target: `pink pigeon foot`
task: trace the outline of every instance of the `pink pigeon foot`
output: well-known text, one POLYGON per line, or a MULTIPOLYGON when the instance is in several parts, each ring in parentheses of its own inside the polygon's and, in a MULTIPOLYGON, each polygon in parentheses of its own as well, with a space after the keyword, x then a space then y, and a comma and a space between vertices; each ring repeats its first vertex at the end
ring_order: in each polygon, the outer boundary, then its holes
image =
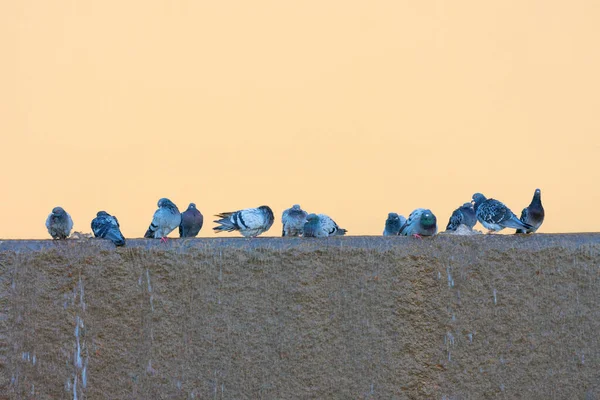
POLYGON ((160 240, 161 243, 167 243, 167 239, 168 241, 167 237, 162 237, 160 240))
POLYGON ((422 236, 419 234, 413 234, 412 236, 416 238, 422 239, 422 236))

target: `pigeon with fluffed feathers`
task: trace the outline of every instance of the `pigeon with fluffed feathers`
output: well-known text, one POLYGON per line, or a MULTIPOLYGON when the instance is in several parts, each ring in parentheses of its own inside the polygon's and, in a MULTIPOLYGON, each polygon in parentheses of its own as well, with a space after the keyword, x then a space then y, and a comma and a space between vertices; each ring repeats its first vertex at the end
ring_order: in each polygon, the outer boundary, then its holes
POLYGON ((473 228, 477 222, 477 218, 475 212, 474 205, 470 202, 464 204, 453 212, 450 218, 446 228, 447 231, 455 231, 461 224, 466 226, 470 229, 474 229, 473 228))
POLYGON ((420 237, 425 236, 434 236, 437 232, 437 217, 428 209, 416 208, 409 216, 405 223, 400 230, 399 235, 420 237))
POLYGON ((203 217, 202 213, 198 210, 195 203, 190 203, 187 209, 181 215, 181 222, 179 226, 179 234, 181 238, 188 237, 196 237, 200 231, 203 225, 203 217))
POLYGON ((73 222, 71 216, 61 207, 55 207, 52 211, 48 216, 46 222, 46 226, 49 233, 53 239, 65 239, 69 236, 71 231, 73 227, 73 222))
POLYGON ((213 228, 216 233, 238 231, 245 237, 255 237, 269 230, 274 221, 274 215, 270 207, 264 205, 256 208, 251 208, 230 212, 222 213, 215 215, 221 219, 213 221, 219 225, 213 228))
POLYGON ((161 241, 166 241, 166 237, 181 224, 181 215, 176 205, 167 198, 161 198, 158 202, 158 208, 153 215, 153 219, 149 227, 144 236, 146 238, 152 238, 161 239, 161 241))
POLYGON ((120 226, 117 218, 104 211, 99 211, 91 223, 91 227, 95 237, 98 237, 110 240, 117 246, 125 246, 125 239, 120 230, 120 226))
POLYGON ((531 229, 532 226, 519 220, 513 212, 508 207, 498 200, 491 198, 486 198, 482 193, 476 193, 471 197, 474 201, 474 207, 478 221, 489 231, 488 233, 496 232, 505 228, 522 229, 531 229))
POLYGON ((296 204, 290 208, 283 211, 282 216, 282 237, 290 236, 295 237, 302 236, 303 232, 304 225, 307 220, 308 213, 302 209, 300 205, 296 204))
POLYGON ((400 228, 403 226, 406 221, 405 217, 394 212, 390 212, 387 219, 385 223, 385 227, 383 232, 383 236, 395 236, 399 235, 400 228))
POLYGON ((528 224, 532 226, 532 228, 523 230, 524 229, 517 229, 515 233, 533 233, 537 231, 544 221, 545 213, 544 209, 541 202, 541 191, 538 187, 535 191, 531 202, 528 207, 524 208, 522 211, 520 219, 521 222, 528 224))
POLYGON ((307 215, 307 221, 304 226, 304 237, 317 237, 344 236, 347 232, 347 230, 339 227, 337 223, 331 218, 324 214, 313 214, 315 213, 307 215))

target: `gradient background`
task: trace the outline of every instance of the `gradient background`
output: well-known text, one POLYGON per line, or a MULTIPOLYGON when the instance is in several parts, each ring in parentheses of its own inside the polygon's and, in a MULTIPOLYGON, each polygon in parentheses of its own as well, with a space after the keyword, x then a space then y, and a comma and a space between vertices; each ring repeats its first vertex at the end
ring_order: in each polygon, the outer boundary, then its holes
POLYGON ((183 211, 192 200, 206 217, 201 236, 213 236, 213 213, 269 204, 276 214, 276 222, 267 235, 281 235, 280 212, 297 202, 310 212, 327 213, 352 235, 381 234, 388 211, 407 214, 416 207, 431 207, 443 229, 452 211, 478 191, 503 201, 516 213, 529 204, 535 188, 540 186, 547 216, 541 232, 598 231, 600 214, 593 212, 600 201, 600 1, 350 1, 346 0, 310 1, 55 1, 4 1, 0 6, 0 133, 2 137, 0 231, 1 238, 49 238, 43 223, 53 206, 61 205, 73 216, 76 231, 91 232, 90 222, 99 209, 118 216, 125 237, 142 237, 161 197, 169 197, 183 211))

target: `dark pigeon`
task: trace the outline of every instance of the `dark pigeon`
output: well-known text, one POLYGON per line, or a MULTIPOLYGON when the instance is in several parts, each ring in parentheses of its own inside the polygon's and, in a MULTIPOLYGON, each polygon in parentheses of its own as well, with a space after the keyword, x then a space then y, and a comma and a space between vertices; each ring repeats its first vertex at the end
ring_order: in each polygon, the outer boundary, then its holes
POLYGON ((304 226, 304 237, 318 237, 342 236, 347 233, 347 229, 340 228, 334 220, 325 214, 313 214, 315 213, 307 215, 307 221, 304 226))
POLYGON ((477 218, 475 212, 473 204, 470 202, 464 204, 455 210, 454 211, 449 220, 448 224, 446 228, 447 231, 455 231, 462 224, 467 226, 468 228, 473 229, 473 228, 477 222, 477 218))
POLYGON ((405 223, 400 230, 399 235, 420 237, 425 236, 434 236, 437 232, 437 217, 428 209, 418 208, 411 213, 405 223))
POLYGON ((399 235, 400 228, 403 226, 406 221, 406 218, 393 212, 390 212, 387 219, 385 223, 385 227, 383 232, 383 236, 395 236, 399 235))
POLYGON ((522 229, 530 229, 533 227, 526 223, 521 222, 511 210, 501 202, 492 198, 488 199, 481 193, 475 193, 473 196, 475 212, 478 220, 489 231, 488 233, 500 231, 505 228, 522 229))
POLYGON ((65 239, 69 236, 71 231, 73 227, 73 222, 70 215, 61 207, 54 207, 52 212, 47 218, 46 222, 46 226, 49 233, 53 239, 65 239))
POLYGON ((240 210, 232 212, 226 212, 215 215, 221 219, 213 221, 219 225, 213 228, 216 233, 238 231, 245 237, 255 237, 269 230, 274 221, 274 215, 270 207, 264 205, 257 208, 252 208, 240 210))
POLYGON ((195 203, 190 203, 187 210, 181 213, 181 222, 179 226, 179 233, 180 237, 196 237, 201 229, 203 225, 203 216, 199 210, 197 210, 195 203))
POLYGON ((99 211, 91 223, 92 230, 95 236, 98 237, 110 240, 117 246, 125 246, 125 238, 121 232, 119 223, 116 217, 111 215, 104 211, 99 211))
POLYGON ((541 189, 536 189, 530 205, 522 210, 520 221, 521 221, 532 226, 532 228, 524 230, 522 229, 517 229, 515 233, 533 233, 537 231, 542 224, 544 220, 545 214, 544 209, 541 202, 541 189))

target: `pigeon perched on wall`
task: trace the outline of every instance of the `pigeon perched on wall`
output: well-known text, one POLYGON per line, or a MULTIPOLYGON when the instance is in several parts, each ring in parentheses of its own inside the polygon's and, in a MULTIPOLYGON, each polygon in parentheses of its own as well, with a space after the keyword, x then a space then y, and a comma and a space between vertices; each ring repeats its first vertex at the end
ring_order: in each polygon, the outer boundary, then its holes
POLYGON ((233 212, 226 212, 215 215, 220 219, 213 222, 220 224, 212 229, 217 233, 222 232, 238 231, 245 237, 255 237, 269 230, 274 221, 274 215, 270 207, 264 205, 257 208, 252 208, 240 210, 233 212))
POLYGON ((176 205, 167 198, 161 198, 158 202, 158 208, 155 212, 151 223, 144 236, 146 238, 160 238, 162 242, 166 242, 166 238, 170 232, 171 232, 181 224, 181 215, 176 205))
POLYGON ((522 210, 520 221, 521 221, 532 226, 532 228, 525 230, 521 229, 517 229, 516 233, 532 233, 536 232, 538 228, 542 225, 545 215, 544 209, 541 202, 541 189, 536 189, 530 205, 522 210))
POLYGON ((283 226, 282 231, 282 237, 291 236, 301 236, 303 232, 304 224, 306 223, 308 214, 307 212, 301 209, 300 205, 296 204, 282 212, 282 222, 283 226))
POLYGON ((53 239, 65 239, 69 236, 71 231, 73 227, 73 222, 70 215, 61 207, 55 207, 52 211, 47 218, 46 222, 46 226, 49 233, 53 239))
POLYGON ((125 246, 125 238, 121 232, 119 223, 116 217, 111 215, 104 211, 99 211, 91 223, 91 227, 95 237, 98 237, 110 240, 117 246, 125 246))
POLYGON ((429 209, 419 208, 412 211, 405 223, 400 230, 399 235, 420 237, 425 236, 434 236, 437 232, 437 218, 429 209))
POLYGON ((180 237, 196 237, 201 229, 203 225, 203 216, 199 210, 196 207, 195 203, 190 203, 186 211, 181 214, 181 222, 179 226, 179 233, 180 237))
POLYGON ((403 216, 393 212, 390 212, 387 219, 385 223, 385 227, 383 232, 383 236, 395 236, 399 235, 400 228, 403 226, 407 219, 403 216))
POLYGON ((488 233, 499 231, 505 228, 524 229, 530 229, 533 227, 526 223, 521 222, 511 210, 501 202, 492 198, 488 199, 481 193, 475 193, 472 197, 474 201, 474 207, 478 221, 489 231, 488 233))
POLYGON ((470 202, 464 204, 453 212, 450 218, 446 228, 447 231, 455 231, 462 224, 467 226, 468 228, 473 229, 473 228, 477 222, 477 218, 475 214, 474 205, 470 202))
POLYGON ((304 226, 304 237, 314 237, 321 238, 319 237, 341 236, 346 234, 347 230, 339 227, 335 221, 325 214, 309 214, 307 217, 307 221, 304 226))

